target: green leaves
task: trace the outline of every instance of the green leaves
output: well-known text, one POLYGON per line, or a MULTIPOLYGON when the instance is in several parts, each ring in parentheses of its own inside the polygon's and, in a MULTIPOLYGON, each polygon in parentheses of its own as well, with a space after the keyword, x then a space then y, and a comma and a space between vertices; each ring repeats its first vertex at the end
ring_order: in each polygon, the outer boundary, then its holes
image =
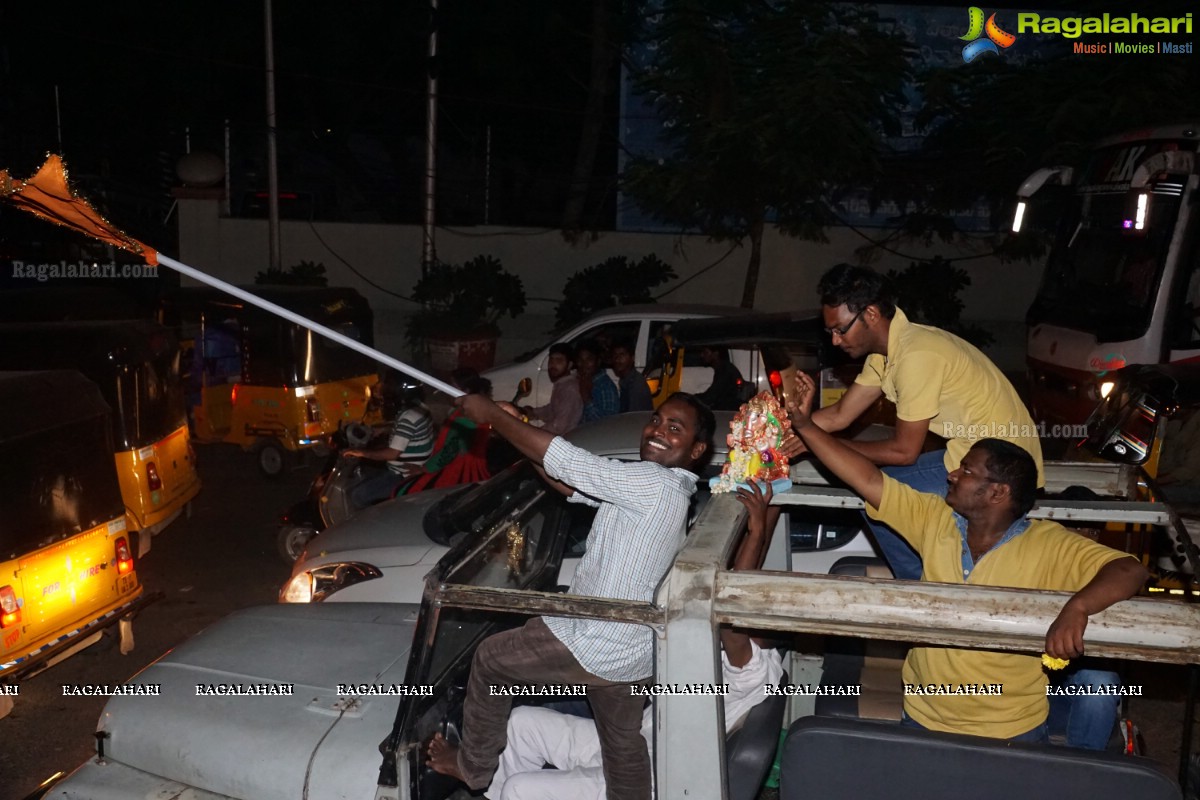
POLYGON ((439 263, 432 265, 414 287, 411 298, 425 307, 408 321, 405 334, 411 344, 416 345, 425 337, 436 334, 494 334, 498 332, 496 324, 505 314, 515 319, 525 308, 526 298, 521 279, 505 270, 499 260, 491 256, 482 255, 460 265, 439 263))
POLYGON ((635 263, 623 256, 612 257, 599 264, 581 270, 570 277, 564 285, 564 298, 556 308, 556 328, 563 329, 602 309, 626 304, 655 302, 650 290, 678 277, 673 269, 654 255, 650 254, 635 263))

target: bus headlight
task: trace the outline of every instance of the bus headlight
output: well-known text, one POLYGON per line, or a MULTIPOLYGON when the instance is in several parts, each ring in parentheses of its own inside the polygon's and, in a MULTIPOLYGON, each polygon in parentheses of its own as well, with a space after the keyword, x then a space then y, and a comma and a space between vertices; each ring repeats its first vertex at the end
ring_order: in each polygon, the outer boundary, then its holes
POLYGON ((1099 390, 1099 394, 1102 399, 1107 398, 1111 393, 1115 386, 1115 382, 1111 381, 1105 381, 1100 384, 1099 390))

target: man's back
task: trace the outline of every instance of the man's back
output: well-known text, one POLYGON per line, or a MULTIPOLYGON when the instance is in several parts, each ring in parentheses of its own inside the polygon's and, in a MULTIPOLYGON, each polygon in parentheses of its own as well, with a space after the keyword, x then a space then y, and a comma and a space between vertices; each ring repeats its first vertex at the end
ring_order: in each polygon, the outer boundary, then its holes
POLYGON ((896 404, 898 418, 906 420, 930 420, 929 431, 947 440, 946 468, 955 469, 974 441, 985 438, 997 438, 1013 442, 1033 455, 1042 484, 1042 458, 1038 429, 1012 384, 988 357, 973 345, 945 330, 911 322, 897 307, 888 338, 888 355, 873 354, 868 357, 857 382, 881 387, 886 397, 896 404))

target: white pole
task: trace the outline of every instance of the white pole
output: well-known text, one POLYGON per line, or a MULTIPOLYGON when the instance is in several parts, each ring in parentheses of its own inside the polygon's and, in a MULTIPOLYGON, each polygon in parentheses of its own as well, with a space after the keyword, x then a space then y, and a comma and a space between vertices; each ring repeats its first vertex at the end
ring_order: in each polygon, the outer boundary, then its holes
POLYGON ((486 227, 490 222, 490 192, 491 170, 491 126, 490 124, 485 127, 485 170, 483 223, 486 227))
POLYGON ((62 136, 62 130, 61 115, 59 91, 59 87, 56 83, 54 88, 55 98, 56 123, 57 127, 57 135, 59 151, 61 154, 63 145, 62 136))
POLYGON ((428 46, 427 113, 425 168, 423 211, 422 274, 424 275, 436 261, 435 232, 436 149, 437 127, 437 28, 438 24, 437 11, 438 0, 430 0, 431 8, 430 18, 431 22, 428 46))
POLYGON ((273 270, 281 269, 281 244, 280 233, 278 172, 277 163, 275 90, 273 44, 272 11, 271 0, 264 0, 265 44, 266 102, 268 181, 269 265, 273 270))
POLYGON ((464 392, 422 371, 298 314, 164 255, 158 252, 157 257, 158 263, 193 279, 226 292, 250 304, 275 314, 382 363, 454 398, 463 396, 464 392))

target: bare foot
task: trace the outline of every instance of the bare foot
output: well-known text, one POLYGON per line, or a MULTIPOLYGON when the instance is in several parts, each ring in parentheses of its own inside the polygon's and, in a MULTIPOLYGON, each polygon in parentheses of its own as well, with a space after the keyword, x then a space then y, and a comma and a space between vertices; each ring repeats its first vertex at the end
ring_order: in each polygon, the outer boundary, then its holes
POLYGON ((448 742, 441 733, 435 733, 428 746, 426 764, 436 772, 450 776, 465 782, 457 761, 459 746, 448 742))

